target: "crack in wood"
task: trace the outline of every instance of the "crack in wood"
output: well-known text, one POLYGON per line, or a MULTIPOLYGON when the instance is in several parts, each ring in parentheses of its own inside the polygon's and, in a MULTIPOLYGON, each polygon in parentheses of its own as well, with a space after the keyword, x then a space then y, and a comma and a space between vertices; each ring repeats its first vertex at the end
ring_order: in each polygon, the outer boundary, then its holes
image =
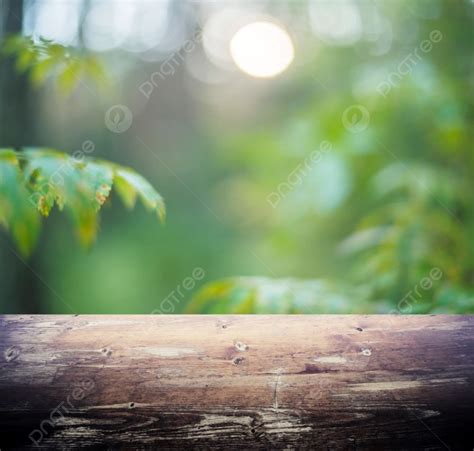
POLYGON ((284 370, 282 368, 278 368, 276 372, 276 376, 274 381, 273 398, 273 408, 278 409, 278 389, 280 384, 281 376, 284 370))

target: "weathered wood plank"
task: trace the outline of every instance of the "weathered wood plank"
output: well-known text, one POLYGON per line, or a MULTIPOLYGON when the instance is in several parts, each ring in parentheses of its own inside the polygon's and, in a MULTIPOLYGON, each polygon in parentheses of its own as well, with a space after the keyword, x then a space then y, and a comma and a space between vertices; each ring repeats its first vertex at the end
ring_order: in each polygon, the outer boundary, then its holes
POLYGON ((121 316, 9 315, 0 317, 0 449, 33 447, 58 448, 117 448, 282 449, 473 449, 474 316, 287 316, 121 316))

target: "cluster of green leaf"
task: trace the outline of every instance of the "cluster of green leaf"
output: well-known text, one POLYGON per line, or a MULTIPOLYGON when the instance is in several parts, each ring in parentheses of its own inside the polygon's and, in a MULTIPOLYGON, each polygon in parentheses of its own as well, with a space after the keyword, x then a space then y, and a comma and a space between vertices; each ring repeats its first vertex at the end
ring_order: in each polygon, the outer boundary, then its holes
POLYGON ((105 161, 86 158, 82 155, 77 158, 51 149, 38 148, 34 149, 29 148, 19 152, 9 149, 0 149, 0 225, 10 231, 22 254, 27 255, 32 251, 38 239, 42 216, 47 217, 54 206, 66 212, 73 224, 81 243, 85 246, 90 246, 95 240, 98 230, 99 219, 98 214, 101 207, 108 199, 113 187, 127 208, 133 208, 138 196, 146 208, 157 213, 160 220, 164 220, 165 208, 162 197, 145 178, 131 169, 105 161))
POLYGON ((389 306, 372 306, 367 301, 367 294, 363 290, 350 288, 341 283, 334 283, 324 280, 304 280, 291 278, 277 279, 262 277, 236 277, 218 281, 205 285, 197 294, 187 308, 188 313, 197 313, 204 312, 216 314, 228 313, 239 314, 255 313, 260 314, 276 313, 280 314, 303 313, 335 313, 346 314, 358 312, 363 309, 368 312, 377 313, 376 308, 380 311, 389 306))
MULTIPOLYGON (((275 286, 271 299, 278 312, 326 311, 318 297, 313 295, 310 310, 292 299, 306 299, 306 287, 321 280, 338 280, 336 285, 326 284, 337 293, 340 284, 355 287, 352 302, 344 311, 362 313, 397 310, 401 313, 474 313, 474 139, 472 121, 474 108, 471 93, 472 66, 465 64, 465 55, 472 53, 472 27, 460 1, 443 5, 444 13, 435 20, 419 20, 419 40, 435 29, 442 30, 443 40, 385 97, 377 93, 377 86, 418 42, 394 43, 392 52, 361 66, 348 49, 327 48, 320 51, 316 62, 301 69, 299 84, 288 85, 287 97, 280 99, 282 114, 274 127, 259 126, 245 135, 220 137, 220 144, 228 150, 218 154, 224 167, 239 166, 233 176, 234 184, 244 187, 238 207, 255 204, 252 198, 266 196, 288 179, 291 169, 297 167, 324 139, 332 143, 332 150, 306 173, 299 184, 285 193, 277 207, 264 210, 264 201, 257 205, 253 221, 248 218, 252 210, 245 209, 246 221, 260 257, 274 274, 297 274, 309 279, 305 284, 294 284, 285 279, 238 279, 219 281, 206 286, 191 304, 193 311, 213 311, 220 308, 212 302, 230 305, 231 311, 256 311, 267 302, 267 286, 275 286), (341 125, 341 117, 347 106, 361 104, 370 112, 370 123, 366 130, 353 134, 341 125), (423 289, 421 283, 434 267, 442 271, 442 277, 427 284, 430 289, 423 289), (403 300, 412 297, 409 309, 403 300)), ((339 312, 336 302, 328 311, 339 312)), ((364 52, 363 44, 358 44, 359 55, 364 52)))
POLYGON ((474 262, 472 258, 471 234, 473 229, 470 178, 462 176, 445 167, 437 167, 431 163, 422 164, 397 162, 381 168, 371 180, 374 204, 368 213, 361 217, 356 230, 343 240, 338 249, 343 257, 355 262, 348 276, 356 283, 370 286, 372 297, 376 299, 383 297, 400 300, 436 267, 443 272, 442 280, 435 283, 432 290, 423 292, 422 303, 416 306, 416 312, 444 311, 447 306, 444 295, 454 287, 464 296, 452 296, 451 301, 456 303, 459 310, 465 312, 472 308, 474 262), (461 297, 471 297, 471 305, 462 301, 461 297))
POLYGON ((15 62, 18 72, 28 74, 33 85, 38 86, 43 84, 50 77, 54 77, 59 89, 66 94, 72 91, 83 78, 91 78, 95 83, 100 84, 107 80, 106 72, 100 59, 93 54, 80 52, 77 48, 64 46, 47 39, 41 38, 36 40, 31 37, 14 34, 5 39, 2 50, 3 56, 15 58, 15 62))

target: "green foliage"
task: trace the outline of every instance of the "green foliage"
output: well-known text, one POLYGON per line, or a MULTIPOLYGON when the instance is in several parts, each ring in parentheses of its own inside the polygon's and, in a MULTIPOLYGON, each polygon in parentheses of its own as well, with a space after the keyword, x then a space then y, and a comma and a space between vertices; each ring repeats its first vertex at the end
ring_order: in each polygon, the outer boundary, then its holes
MULTIPOLYGON (((298 52, 289 70, 273 80, 253 80, 223 71, 218 83, 206 83, 205 92, 186 63, 162 87, 180 96, 152 95, 146 103, 137 90, 157 63, 120 49, 101 53, 111 73, 117 74, 117 92, 84 92, 84 105, 66 105, 71 114, 62 118, 64 109, 50 106, 62 97, 42 96, 32 115, 41 120, 40 140, 45 142, 61 118, 61 132, 54 141, 87 128, 104 146, 114 146, 114 155, 123 160, 134 158, 143 166, 156 165, 155 155, 144 152, 130 157, 134 134, 111 135, 93 115, 123 98, 140 107, 139 129, 148 142, 162 143, 164 161, 172 171, 156 172, 166 189, 168 202, 175 206, 170 224, 156 241, 156 229, 142 217, 132 221, 117 220, 90 258, 63 245, 65 230, 56 227, 48 244, 48 265, 42 268, 50 285, 67 294, 68 300, 77 312, 151 312, 197 266, 205 268, 208 285, 187 305, 190 290, 176 306, 176 314, 187 308, 198 313, 307 312, 386 313, 399 309, 404 313, 474 313, 474 180, 472 68, 472 3, 447 0, 430 2, 402 0, 371 5, 356 2, 361 14, 361 39, 350 45, 331 45, 300 29, 293 35, 298 52), (442 32, 443 38, 399 79, 393 75, 434 29, 442 32), (368 128, 356 133, 344 128, 341 116, 350 105, 362 105, 371 113, 368 128), (332 149, 306 168, 309 156, 326 140, 332 149), (443 275, 423 290, 420 282, 436 267, 443 275), (283 187, 284 194, 274 209, 267 201, 267 196, 283 187), (390 94, 379 94, 379 83, 394 80, 390 94), (251 276, 277 275, 283 279, 255 277, 219 278, 243 274, 251 276), (400 302, 416 290, 411 308, 400 302), (227 90, 236 91, 232 97, 221 95, 227 90), (124 240, 124 236, 139 236, 140 240, 124 240), (109 267, 106 275, 96 267, 109 267), (164 120, 155 120, 158 110, 164 120)), ((19 38, 8 51, 12 61, 37 84, 62 73, 71 60, 87 58, 83 49, 59 47, 48 41, 19 38)), ((26 236, 34 243, 35 222, 39 224, 36 206, 46 214, 62 198, 45 192, 38 206, 24 201, 26 184, 14 185, 6 180, 24 179, 25 159, 20 164, 1 167, 0 192, 8 185, 15 207, 1 199, 0 214, 3 225, 8 225, 13 236, 26 236)), ((153 208, 156 198, 133 177, 113 169, 113 188, 126 206, 132 207, 139 197, 153 208)), ((294 18, 278 12, 291 33, 293 25, 308 20, 300 2, 274 2, 276 7, 294 5, 294 18)), ((37 293, 52 312, 64 311, 64 306, 47 290, 37 293)), ((109 183, 98 183, 88 191, 107 199, 109 183)), ((25 128, 23 117, 11 114, 7 127, 25 128)), ((0 279, 0 298, 11 299, 8 280, 0 279)), ((64 211, 76 225, 83 213, 70 212, 65 204, 64 211)), ((207 68, 204 52, 189 55, 207 68)), ((106 171, 89 175, 106 181, 110 174, 106 171)), ((73 82, 74 64, 63 77, 73 82)), ((95 80, 103 77, 85 69, 95 80)), ((81 206, 81 194, 72 190, 81 206)))
POLYGON ((90 246, 94 241, 98 232, 99 218, 98 214, 101 207, 108 199, 114 185, 117 193, 127 208, 133 208, 138 196, 146 208, 157 213, 158 217, 163 221, 165 212, 163 199, 147 180, 131 169, 101 160, 85 159, 83 155, 78 158, 50 149, 28 149, 20 153, 9 149, 0 149, 0 225, 10 231, 21 252, 26 256, 31 252, 37 242, 41 215, 47 218, 55 204, 60 211, 64 210, 71 220, 80 241, 85 246, 90 246))
POLYGON ((20 250, 24 254, 28 254, 31 250, 36 242, 38 235, 40 224, 40 219, 33 206, 29 201, 29 193, 24 185, 22 173, 15 153, 10 149, 0 150, 0 225, 10 230, 20 250))
MULTIPOLYGON (((363 64, 358 60, 370 44, 360 43, 353 49, 322 47, 314 61, 300 67, 297 81, 288 82, 285 97, 273 98, 272 124, 262 121, 238 134, 216 135, 220 145, 217 157, 231 173, 233 191, 239 189, 239 202, 221 202, 246 228, 265 271, 275 274, 293 274, 310 279, 338 281, 333 293, 338 293, 339 284, 354 286, 363 296, 353 296, 348 312, 368 313, 398 311, 402 313, 474 313, 474 208, 473 97, 465 94, 471 92, 472 67, 464 64, 467 53, 472 52, 472 28, 462 2, 445 2, 436 20, 418 20, 419 34, 410 41, 395 43, 383 57, 369 57, 363 64), (395 84, 387 96, 380 95, 377 88, 416 46, 436 28, 443 33, 443 40, 408 74, 395 84), (343 113, 351 105, 363 105, 371 115, 366 129, 356 133, 345 128, 341 120, 343 113), (326 140, 332 144, 332 150, 310 167, 289 190, 287 182, 295 180, 294 168, 303 167, 308 156, 326 140), (285 185, 278 206, 265 208, 265 197, 285 185), (425 280, 435 267, 443 273, 439 280, 425 280), (408 307, 405 300, 412 298, 408 307)), ((193 311, 212 312, 229 302, 233 311, 256 311, 266 297, 255 289, 257 279, 238 278, 208 285, 191 304, 193 311)), ((266 279, 264 286, 271 283, 276 287, 272 298, 278 312, 288 311, 289 293, 281 288, 288 279, 266 279)), ((291 294, 297 299, 307 291, 301 286, 292 284, 291 294)), ((310 312, 322 312, 316 299, 310 312)), ((388 9, 403 2, 382 2, 388 9)), ((336 305, 327 312, 339 312, 336 305)), ((306 311, 296 302, 298 312, 306 311)))
POLYGON ((21 73, 28 73, 33 86, 39 86, 45 83, 49 77, 54 77, 60 90, 65 93, 71 92, 83 78, 93 79, 96 84, 101 84, 107 81, 106 72, 100 59, 94 55, 82 53, 76 48, 63 46, 50 40, 40 38, 36 41, 31 37, 19 35, 11 35, 4 41, 3 52, 4 56, 11 56, 15 58, 17 70, 21 73))
POLYGON ((341 283, 334 283, 324 280, 305 280, 289 278, 285 279, 275 279, 263 277, 236 277, 210 283, 203 287, 189 304, 187 309, 189 313, 196 313, 203 312, 216 314, 223 313, 243 314, 252 313, 274 313, 278 314, 299 313, 355 313, 360 311, 377 313, 376 308, 382 310, 384 306, 375 307, 366 302, 368 293, 345 286, 341 283))

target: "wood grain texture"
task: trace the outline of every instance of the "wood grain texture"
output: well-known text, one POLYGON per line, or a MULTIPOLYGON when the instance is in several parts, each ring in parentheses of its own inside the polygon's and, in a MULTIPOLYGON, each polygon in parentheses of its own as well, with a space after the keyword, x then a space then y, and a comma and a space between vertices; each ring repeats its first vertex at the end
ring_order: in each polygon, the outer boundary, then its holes
POLYGON ((208 316, 195 315, 125 316, 7 315, 0 318, 0 449, 18 448, 191 449, 473 449, 474 316, 342 316, 338 315, 208 316))

